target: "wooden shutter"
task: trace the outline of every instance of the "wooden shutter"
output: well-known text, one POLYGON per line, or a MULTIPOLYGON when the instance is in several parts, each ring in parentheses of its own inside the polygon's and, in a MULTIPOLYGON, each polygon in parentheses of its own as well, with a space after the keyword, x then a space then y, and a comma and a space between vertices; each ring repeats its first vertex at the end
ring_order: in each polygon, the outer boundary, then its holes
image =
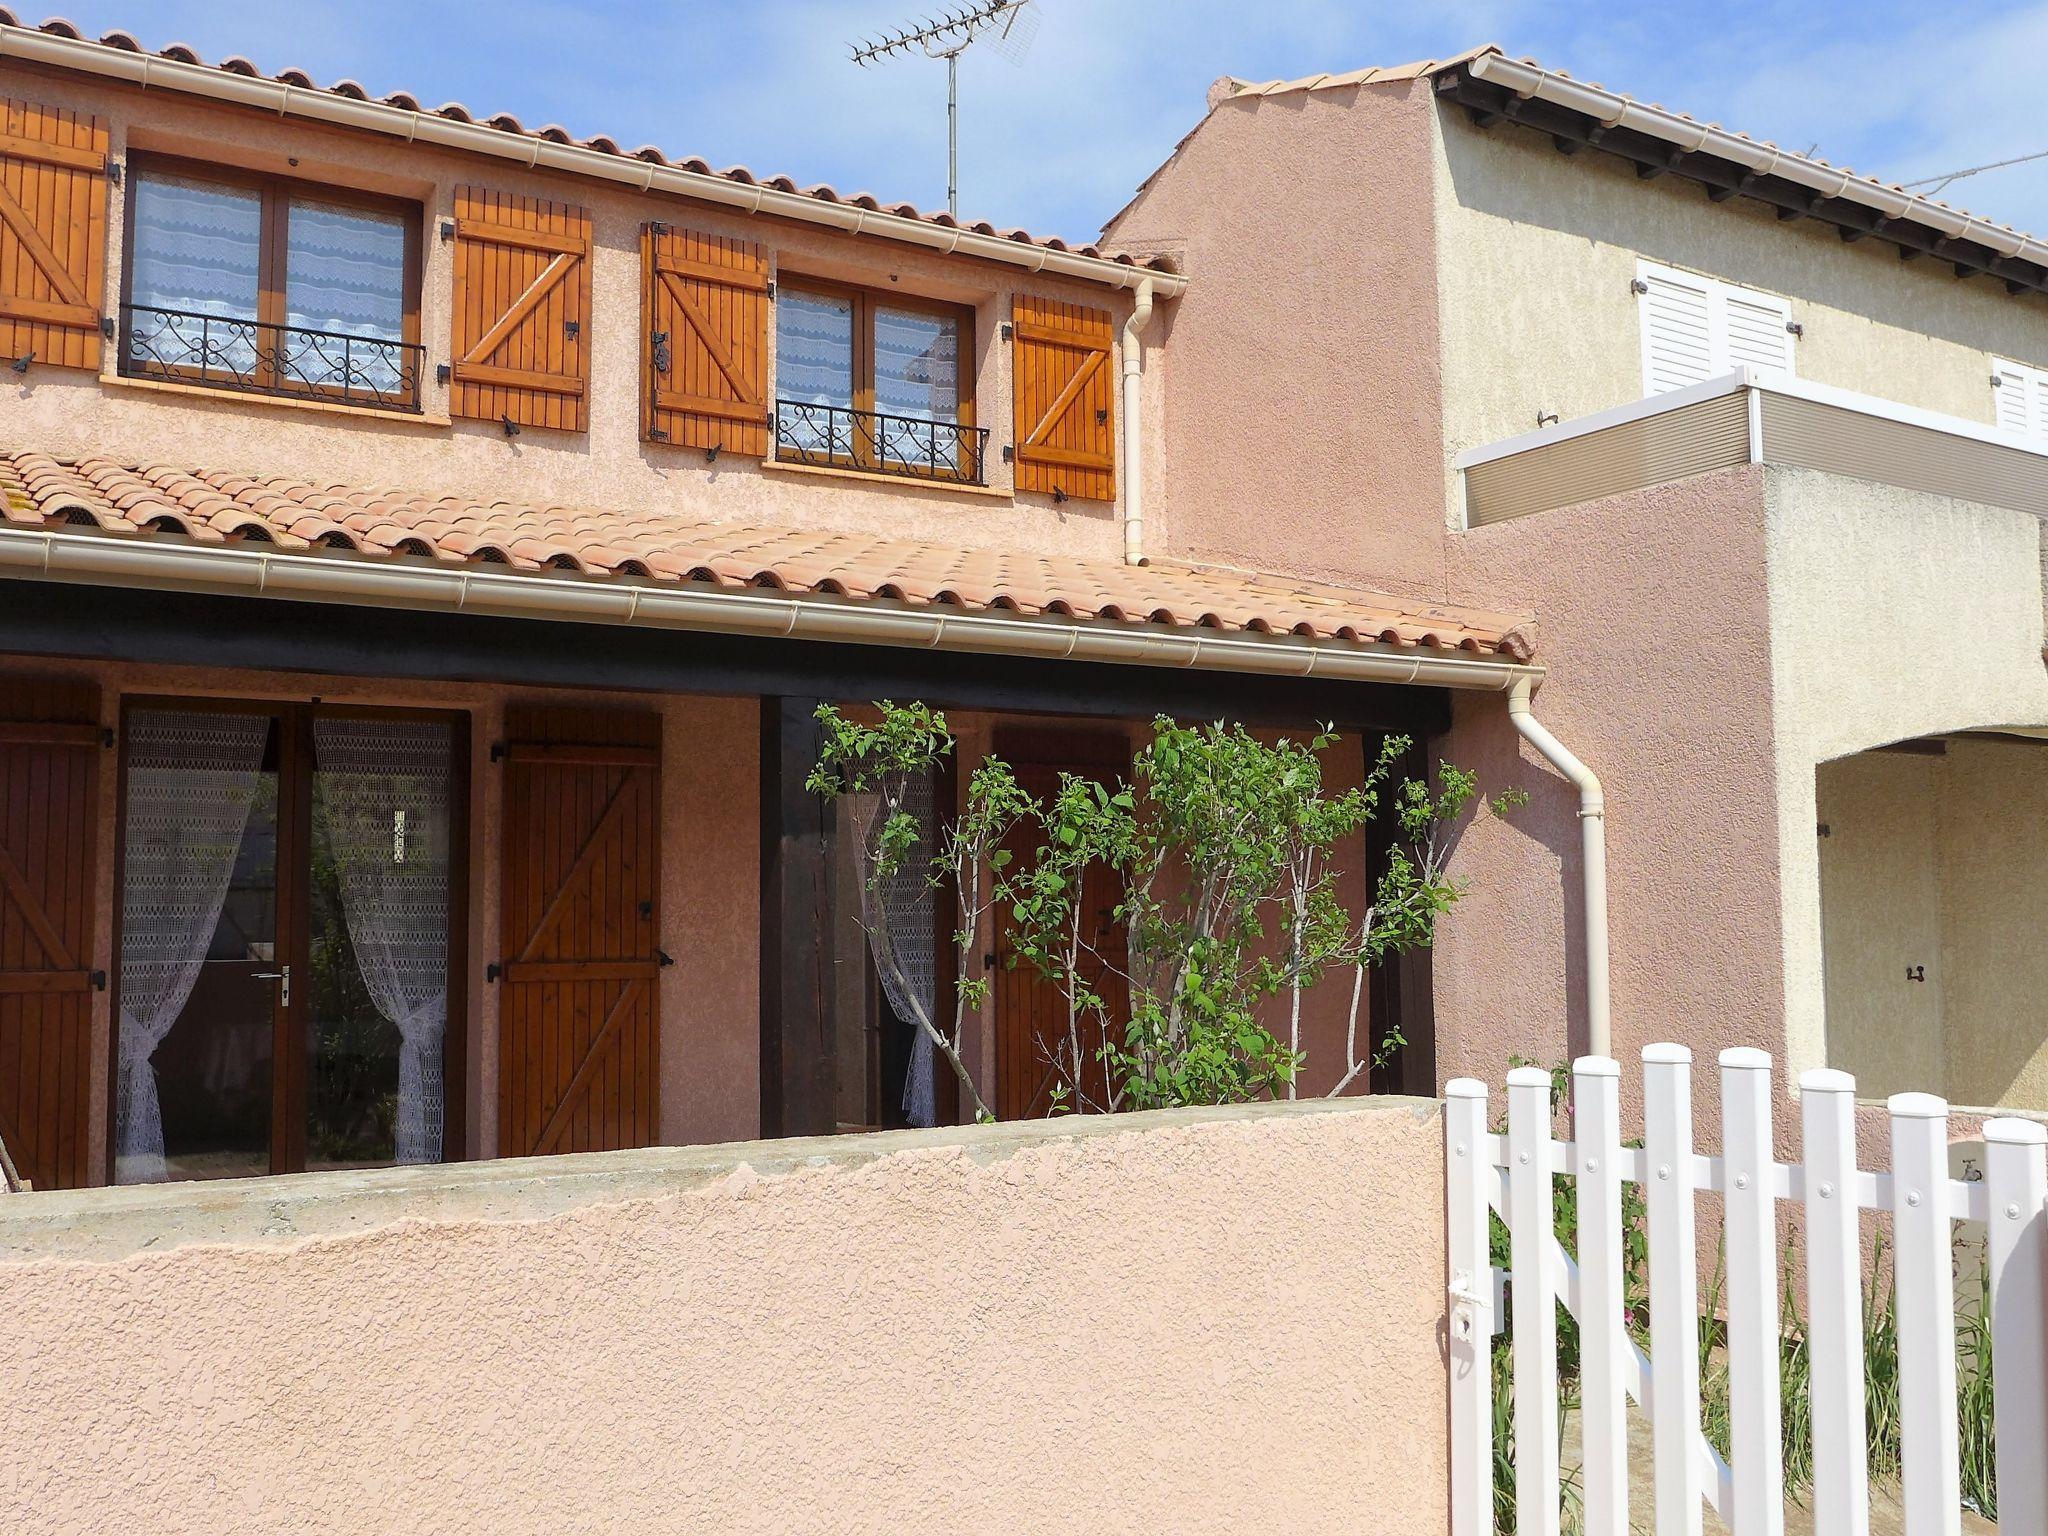
POLYGON ((102 120, 91 115, 0 98, 0 353, 11 360, 33 353, 36 364, 97 370, 100 365, 106 223, 108 133, 102 120))
POLYGON ((508 712, 503 813, 499 1058, 501 1156, 649 1146, 658 1136, 659 1042, 659 716, 586 709, 516 708, 508 712))
POLYGON ((1645 265, 1638 272, 1645 395, 1656 395, 1712 378, 1717 371, 1712 335, 1712 286, 1707 280, 1645 265))
POLYGON ((1054 493, 1074 498, 1107 501, 1115 498, 1115 327, 1111 313, 1059 301, 1022 296, 1013 298, 1013 377, 1016 489, 1054 493))
POLYGON ((592 227, 587 209, 464 186, 456 191, 454 304, 450 409, 452 416, 578 431, 587 430, 592 227))
POLYGON ((761 246, 741 240, 651 223, 643 229, 644 311, 643 435, 653 441, 762 457, 769 451, 766 376, 769 281, 766 253, 761 246))
POLYGON ((90 684, 10 682, 0 686, 0 1133, 21 1175, 39 1189, 80 1187, 87 1183, 93 990, 105 980, 93 970, 99 766, 103 749, 96 688, 90 684))

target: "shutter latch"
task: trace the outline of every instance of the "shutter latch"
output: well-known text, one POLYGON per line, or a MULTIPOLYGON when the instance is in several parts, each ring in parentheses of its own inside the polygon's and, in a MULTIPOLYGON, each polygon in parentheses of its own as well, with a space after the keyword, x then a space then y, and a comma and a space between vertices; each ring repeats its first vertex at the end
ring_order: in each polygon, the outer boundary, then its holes
POLYGON ((440 239, 445 243, 451 242, 456 238, 457 228, 456 222, 452 219, 444 219, 440 221, 439 230, 440 239))
POLYGON ((1631 280, 1630 285, 1630 292, 1636 295, 1646 295, 1649 291, 1649 284, 1643 279, 1639 277, 1631 280))

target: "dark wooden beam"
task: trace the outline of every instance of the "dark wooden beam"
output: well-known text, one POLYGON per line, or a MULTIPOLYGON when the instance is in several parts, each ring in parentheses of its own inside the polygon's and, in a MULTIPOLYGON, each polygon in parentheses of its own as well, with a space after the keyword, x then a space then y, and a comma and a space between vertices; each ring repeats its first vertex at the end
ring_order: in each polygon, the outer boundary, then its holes
POLYGON ((835 1128, 836 1058, 831 961, 830 863, 835 822, 829 803, 804 785, 818 758, 823 733, 815 716, 818 698, 782 696, 761 699, 760 768, 761 851, 759 962, 761 1135, 767 1137, 827 1134, 835 1128))
POLYGON ((803 695, 851 700, 919 699, 942 707, 1124 719, 1166 715, 1273 725, 1332 720, 1341 728, 1419 734, 1448 728, 1448 700, 1441 689, 1127 665, 1111 665, 547 621, 0 579, 0 654, 53 656, 304 672, 311 693, 320 674, 741 696, 803 695))

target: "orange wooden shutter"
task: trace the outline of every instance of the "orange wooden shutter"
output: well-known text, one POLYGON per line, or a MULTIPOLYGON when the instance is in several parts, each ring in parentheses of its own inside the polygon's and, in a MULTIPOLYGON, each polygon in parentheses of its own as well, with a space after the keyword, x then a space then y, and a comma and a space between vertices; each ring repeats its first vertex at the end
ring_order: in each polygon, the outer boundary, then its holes
POLYGON ((454 309, 450 411, 455 416, 577 431, 587 430, 592 227, 587 209, 463 186, 456 191, 454 309))
POLYGON ((92 1023, 93 962, 98 774, 102 747, 97 688, 90 684, 11 682, 0 688, 0 1133, 21 1175, 39 1189, 79 1187, 87 1183, 92 1023))
POLYGON ((643 232, 643 261, 646 283, 644 352, 643 433, 648 439, 751 456, 764 456, 768 450, 766 371, 769 268, 763 247, 749 242, 652 223, 643 232))
POLYGON ((1015 404, 1016 486, 1019 491, 1053 492, 1080 499, 1112 501, 1116 494, 1114 325, 1111 313, 1053 300, 1017 295, 1013 300, 1013 393, 1015 404))
POLYGON ((107 193, 107 130, 98 117, 16 100, 0 100, 0 353, 13 360, 32 353, 37 364, 98 370, 100 365, 107 193))
POLYGON ((587 709, 515 708, 508 711, 501 871, 500 1156, 618 1149, 651 1145, 658 1137, 660 816, 658 715, 587 709))

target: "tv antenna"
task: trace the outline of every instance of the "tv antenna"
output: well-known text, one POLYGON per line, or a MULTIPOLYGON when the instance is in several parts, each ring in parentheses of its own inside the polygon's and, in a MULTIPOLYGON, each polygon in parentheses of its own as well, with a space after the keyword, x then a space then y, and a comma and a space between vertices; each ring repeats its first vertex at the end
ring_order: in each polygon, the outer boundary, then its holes
POLYGON ((1016 66, 1021 64, 1037 31, 1038 17, 1033 0, 973 0, 937 15, 890 30, 875 39, 850 45, 852 61, 862 66, 919 51, 929 58, 947 61, 948 180, 947 201, 949 215, 958 216, 957 184, 958 60, 970 45, 985 39, 997 54, 1016 66))
POLYGON ((1938 194, 1955 181, 1998 169, 2048 158, 2048 150, 2043 150, 1966 168, 1941 175, 1901 184, 1906 189, 1929 188, 1929 197, 1938 194))

